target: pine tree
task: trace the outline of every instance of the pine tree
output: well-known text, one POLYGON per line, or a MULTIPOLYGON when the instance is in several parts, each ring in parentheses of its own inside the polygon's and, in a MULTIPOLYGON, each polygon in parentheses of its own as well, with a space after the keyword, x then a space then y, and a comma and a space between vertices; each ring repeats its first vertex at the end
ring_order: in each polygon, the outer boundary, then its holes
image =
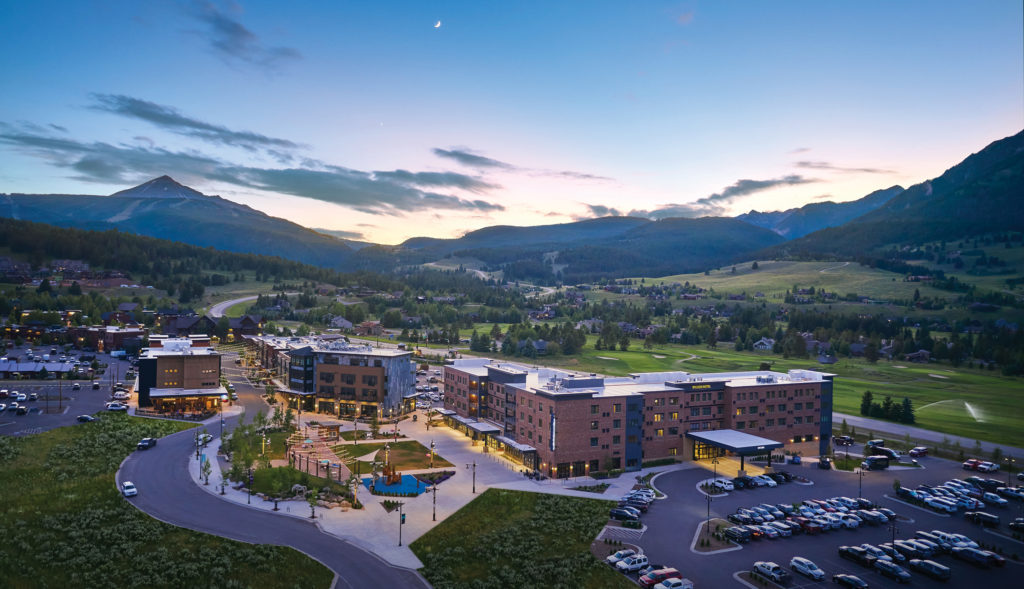
POLYGON ((901 423, 914 424, 916 420, 914 413, 914 409, 911 401, 909 398, 905 397, 902 402, 901 423))
POLYGON ((860 409, 860 414, 866 416, 870 415, 871 410, 871 406, 873 402, 873 396, 872 391, 868 390, 863 394, 860 409))

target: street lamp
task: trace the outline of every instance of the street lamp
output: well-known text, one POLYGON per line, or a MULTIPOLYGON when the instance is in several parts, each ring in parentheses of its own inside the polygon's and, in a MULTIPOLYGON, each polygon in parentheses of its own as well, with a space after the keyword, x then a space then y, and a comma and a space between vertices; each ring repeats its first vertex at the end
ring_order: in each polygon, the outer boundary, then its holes
POLYGON ((434 468, 435 443, 432 439, 430 446, 430 469, 434 468))
POLYGON ((719 460, 717 456, 713 456, 711 462, 713 466, 714 470, 714 480, 717 480, 717 465, 719 462, 719 460))
POLYGON ((466 468, 472 468, 472 493, 475 494, 475 478, 476 464, 475 460, 472 464, 468 464, 467 463, 466 468))
POLYGON ((1010 456, 1006 456, 1007 468, 1007 487, 1011 487, 1011 475, 1013 468, 1012 464, 1016 461, 1010 456))
POLYGON ((890 529, 892 533, 892 540, 893 546, 895 546, 894 541, 895 543, 896 535, 899 530, 895 519, 893 519, 890 525, 890 529))
POLYGON ((861 468, 857 468, 858 480, 858 498, 862 498, 862 481, 865 474, 864 470, 861 468))
POLYGON ((705 494, 707 506, 706 532, 706 535, 710 535, 710 506, 712 502, 712 496, 708 493, 705 494))
POLYGON ((436 497, 438 482, 435 480, 432 486, 433 502, 433 521, 436 521, 436 497))

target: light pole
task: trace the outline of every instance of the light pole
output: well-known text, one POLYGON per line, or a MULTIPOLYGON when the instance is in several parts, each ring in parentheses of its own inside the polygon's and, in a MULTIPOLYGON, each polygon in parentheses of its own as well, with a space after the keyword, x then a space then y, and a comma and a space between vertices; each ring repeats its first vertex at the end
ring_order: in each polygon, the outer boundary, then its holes
POLYGON ((434 468, 435 443, 432 439, 430 446, 430 469, 434 468))
POLYGON ((251 504, 252 489, 253 483, 253 472, 252 468, 249 468, 248 471, 249 484, 248 485, 247 504, 251 504))
POLYGON ((405 514, 403 513, 403 509, 404 503, 399 503, 399 516, 400 514, 399 523, 399 541, 398 545, 402 547, 402 527, 405 522, 405 514))
POLYGON ((896 538, 896 534, 897 534, 899 530, 895 519, 893 519, 890 525, 890 527, 892 534, 891 540, 893 547, 896 538))
POLYGON ((475 460, 472 464, 468 464, 466 465, 467 469, 472 467, 472 493, 475 494, 475 478, 476 464, 475 460))
POLYGON ((433 502, 433 521, 436 521, 436 496, 438 483, 439 482, 435 481, 432 486, 433 502))
POLYGON ((858 498, 862 498, 862 481, 865 474, 863 468, 857 468, 858 480, 858 498))
POLYGON ((717 480, 717 465, 719 462, 719 460, 717 456, 713 456, 711 462, 713 464, 714 472, 714 480, 717 480))
POLYGON ((1006 456, 1007 466, 1007 487, 1011 487, 1011 475, 1013 468, 1012 464, 1016 461, 1010 456, 1006 456))

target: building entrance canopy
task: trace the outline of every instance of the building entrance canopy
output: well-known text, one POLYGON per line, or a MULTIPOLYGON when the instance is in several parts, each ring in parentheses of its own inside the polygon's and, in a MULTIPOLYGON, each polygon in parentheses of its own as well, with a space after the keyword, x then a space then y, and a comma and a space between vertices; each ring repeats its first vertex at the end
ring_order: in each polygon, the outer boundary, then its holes
POLYGON ((713 431, 687 432, 686 437, 701 443, 729 451, 741 456, 756 455, 769 453, 771 450, 783 447, 784 443, 734 430, 711 430, 713 431))

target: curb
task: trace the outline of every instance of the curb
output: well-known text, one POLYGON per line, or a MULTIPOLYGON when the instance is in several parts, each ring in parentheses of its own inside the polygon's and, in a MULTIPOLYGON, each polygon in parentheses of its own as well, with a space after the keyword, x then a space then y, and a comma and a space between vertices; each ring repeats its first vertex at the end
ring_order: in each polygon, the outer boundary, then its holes
POLYGON ((698 551, 695 547, 700 536, 701 528, 705 522, 698 523, 689 548, 691 553, 701 556, 708 556, 720 554, 728 552, 736 551, 744 549, 742 545, 734 545, 733 547, 712 551, 698 551))

